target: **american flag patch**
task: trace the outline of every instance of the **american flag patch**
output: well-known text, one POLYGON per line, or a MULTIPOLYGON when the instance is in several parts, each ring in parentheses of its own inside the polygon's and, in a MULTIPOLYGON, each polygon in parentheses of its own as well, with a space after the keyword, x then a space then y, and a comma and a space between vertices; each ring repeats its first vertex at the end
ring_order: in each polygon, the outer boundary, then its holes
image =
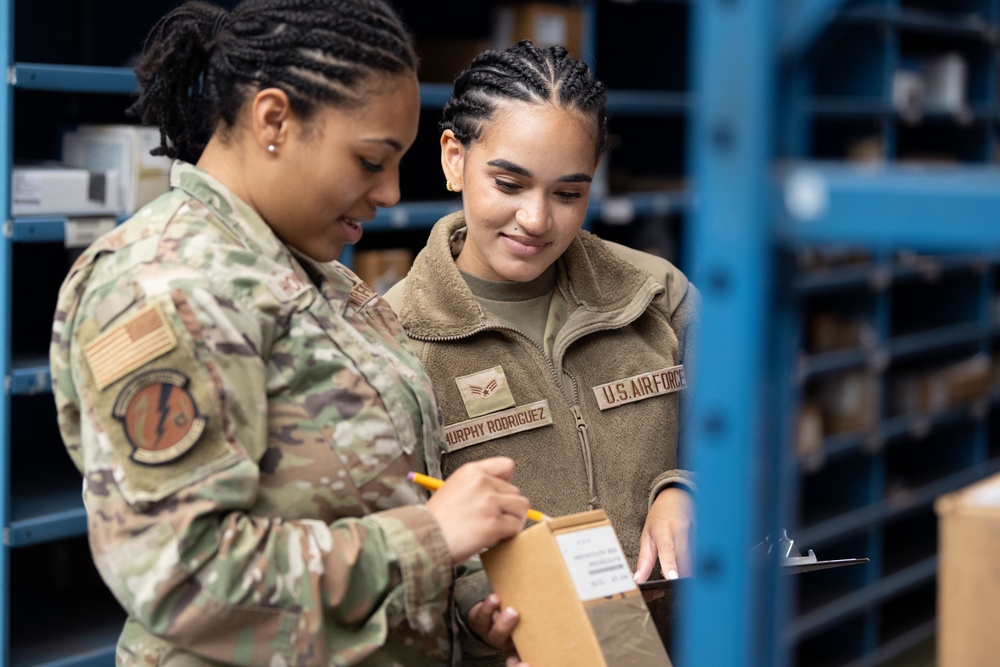
POLYGON ((101 390, 127 374, 176 347, 177 341, 159 305, 154 304, 145 307, 129 320, 102 334, 85 346, 85 355, 92 372, 97 389, 101 390))

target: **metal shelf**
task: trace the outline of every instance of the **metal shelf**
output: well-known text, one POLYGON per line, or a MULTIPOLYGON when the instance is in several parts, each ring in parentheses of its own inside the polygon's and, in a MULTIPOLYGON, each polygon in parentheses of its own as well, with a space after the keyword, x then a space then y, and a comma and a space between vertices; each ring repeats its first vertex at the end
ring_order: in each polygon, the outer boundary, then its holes
POLYGON ((881 521, 903 515, 921 507, 929 507, 937 496, 953 491, 981 478, 1000 472, 1000 461, 995 460, 980 463, 910 491, 904 496, 884 498, 867 506, 861 507, 798 529, 796 537, 798 543, 814 548, 818 546, 881 521))
POLYGON ((13 497, 12 502, 12 520, 5 533, 5 544, 10 547, 22 547, 70 537, 85 535, 87 531, 87 519, 81 496, 81 489, 78 485, 72 488, 49 489, 35 493, 30 497, 13 497))
POLYGON ((51 376, 47 357, 31 357, 27 358, 13 359, 11 366, 9 391, 11 395, 32 395, 51 392, 51 376))
POLYGON ((995 27, 979 14, 965 14, 937 12, 915 9, 867 7, 845 10, 840 20, 844 22, 869 23, 891 26, 908 31, 921 32, 979 39, 989 44, 995 44, 997 40, 997 32, 995 27))
MULTIPOLYGON (((847 594, 818 609, 803 615, 793 621, 788 631, 788 637, 797 640, 817 632, 871 606, 928 581, 936 577, 938 558, 934 556, 901 571, 880 579, 875 583, 847 594)), ((857 566, 866 567, 872 564, 857 566)))

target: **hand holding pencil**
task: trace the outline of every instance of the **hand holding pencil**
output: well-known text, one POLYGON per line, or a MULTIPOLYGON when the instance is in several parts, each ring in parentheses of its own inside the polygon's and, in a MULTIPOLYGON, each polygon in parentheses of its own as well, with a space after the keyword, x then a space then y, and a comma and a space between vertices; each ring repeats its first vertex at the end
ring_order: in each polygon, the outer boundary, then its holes
MULTIPOLYGON (((414 472, 409 472, 407 476, 409 480, 417 484, 430 491, 437 491, 446 481, 420 473, 414 472)), ((534 509, 529 509, 527 513, 527 518, 538 523, 551 518, 534 509)))
POLYGON ((460 466, 445 482, 421 475, 438 489, 427 502, 426 507, 437 518, 454 563, 460 563, 487 547, 518 533, 523 527, 529 511, 529 502, 510 481, 514 471, 514 461, 505 457, 493 457, 460 466))

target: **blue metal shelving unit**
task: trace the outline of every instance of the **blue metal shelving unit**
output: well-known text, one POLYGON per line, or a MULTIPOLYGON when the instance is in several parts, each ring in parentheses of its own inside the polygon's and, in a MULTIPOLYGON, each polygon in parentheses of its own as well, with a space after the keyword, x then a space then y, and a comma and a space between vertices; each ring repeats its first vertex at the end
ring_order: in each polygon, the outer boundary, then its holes
MULTIPOLYGON (((932 272, 946 274, 986 261, 984 284, 1000 272, 1000 170, 988 167, 915 167, 891 163, 858 169, 834 160, 815 160, 813 123, 877 123, 884 157, 894 157, 909 128, 900 125, 887 83, 905 55, 901 44, 911 32, 971 41, 996 39, 998 0, 979 0, 987 22, 926 11, 929 1, 879 0, 858 5, 841 0, 671 0, 691 14, 690 90, 657 91, 614 89, 608 95, 613 118, 685 119, 691 190, 634 193, 592 200, 587 219, 626 224, 637 217, 685 214, 689 273, 704 295, 701 354, 688 437, 699 478, 699 526, 695 572, 683 609, 678 665, 789 667, 797 644, 856 616, 870 614, 897 596, 934 580, 937 558, 928 554, 883 577, 875 568, 858 574, 860 584, 816 607, 797 613, 790 581, 746 558, 753 544, 780 526, 795 526, 802 466, 792 447, 791 423, 802 385, 856 369, 884 369, 953 347, 990 348, 1000 329, 990 318, 944 323, 924 331, 893 332, 891 300, 880 295, 909 280, 923 280, 923 269, 898 265, 890 256, 898 248, 962 254, 938 261, 932 272), (798 357, 802 299, 868 288, 879 294, 872 309, 874 344, 798 357), (832 23, 884 35, 864 80, 837 93, 813 93, 822 77, 809 68, 832 23), (872 248, 872 262, 790 278, 782 256, 788 249, 831 243, 872 248)), ((926 510, 936 496, 1000 470, 978 443, 975 460, 914 488, 905 498, 882 496, 886 449, 896 442, 979 421, 1000 402, 992 396, 987 403, 930 414, 880 415, 872 431, 829 434, 822 440, 822 466, 852 474, 857 496, 803 524, 796 540, 806 547, 831 544, 855 534, 876 565, 888 548, 883 527, 926 510)), ((63 241, 64 219, 10 217, 9 178, 0 184, 0 210, 5 213, 0 254, 0 374, 6 387, 0 403, 0 519, 5 534, 0 556, 0 590, 11 590, 11 551, 86 534, 86 520, 77 488, 10 498, 11 402, 51 391, 46 358, 11 359, 12 262, 15 249, 63 241)), ((8 79, 0 94, 0 153, 10 174, 13 132, 12 101, 17 90, 126 95, 135 89, 134 74, 123 68, 13 63, 13 0, 0 0, 0 64, 8 79)), ((896 637, 880 640, 877 620, 856 627, 859 654, 850 667, 876 665, 934 633, 933 622, 919 622, 896 637)), ((380 213, 366 229, 377 233, 426 228, 458 205, 455 201, 411 202, 380 213)), ((114 634, 97 629, 85 638, 92 649, 71 655, 37 653, 14 664, 103 665, 112 662, 114 634)), ((983 127, 983 144, 996 145, 996 56, 986 86, 971 103, 972 121, 983 127)), ((586 33, 584 57, 601 71, 596 58, 597 0, 584 0, 586 33)), ((0 595, 0 665, 12 664, 9 595, 0 595)), ((422 106, 439 109, 451 93, 448 84, 423 84, 422 106)), ((948 125, 952 118, 931 115, 928 121, 948 125)))
MULTIPOLYGON (((701 340, 689 437, 699 478, 698 529, 694 578, 684 600, 680 665, 783 667, 792 663, 791 649, 807 635, 874 612, 895 597, 934 580, 938 559, 931 555, 881 577, 883 551, 896 547, 883 533, 888 522, 927 513, 935 497, 1000 470, 1000 462, 984 455, 983 429, 972 442, 977 459, 895 497, 883 489, 885 458, 877 453, 900 437, 921 438, 954 424, 979 424, 992 404, 979 403, 929 415, 905 414, 878 420, 864 500, 813 521, 795 537, 806 548, 851 534, 869 535, 865 548, 874 568, 860 576, 867 583, 795 618, 788 582, 776 578, 773 566, 753 564, 746 555, 761 535, 795 524, 799 468, 790 433, 798 381, 868 364, 876 368, 957 346, 988 348, 996 332, 990 316, 891 338, 887 298, 880 298, 874 312, 882 349, 856 348, 809 357, 800 365, 787 351, 799 321, 796 292, 835 292, 853 286, 885 290, 908 271, 883 262, 789 280, 781 252, 824 243, 867 248, 882 257, 900 249, 934 253, 948 252, 994 254, 1000 247, 1000 171, 994 166, 918 167, 887 165, 859 168, 808 159, 810 113, 896 117, 891 102, 881 98, 808 101, 809 77, 801 64, 832 19, 971 38, 995 34, 996 2, 981 3, 991 25, 979 20, 945 16, 888 0, 883 8, 845 8, 842 0, 802 0, 786 3, 761 0, 693 2, 694 82, 699 104, 689 117, 694 207, 690 218, 693 279, 705 296, 701 340)), ((886 639, 876 618, 855 625, 857 636, 842 636, 844 643, 858 642, 859 652, 850 665, 878 665, 934 634, 933 618, 886 639)), ((835 462, 870 449, 870 434, 851 433, 824 439, 824 454, 835 462)), ((996 123, 996 89, 991 85, 980 107, 990 123, 996 123)), ((886 36, 887 63, 895 63, 899 36, 891 32, 886 36)), ((888 125, 884 150, 891 156, 896 149, 894 122, 888 125)), ((992 143, 995 129, 983 134, 992 143)))

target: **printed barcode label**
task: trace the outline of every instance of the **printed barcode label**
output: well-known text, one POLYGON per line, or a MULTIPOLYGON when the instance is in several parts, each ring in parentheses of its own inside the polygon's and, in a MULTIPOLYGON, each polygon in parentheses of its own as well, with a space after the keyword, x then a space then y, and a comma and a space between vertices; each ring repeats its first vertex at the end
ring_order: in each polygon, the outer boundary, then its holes
POLYGON ((556 538, 579 597, 584 602, 591 600, 623 593, 636 589, 636 584, 612 526, 606 525, 558 534, 556 538))

